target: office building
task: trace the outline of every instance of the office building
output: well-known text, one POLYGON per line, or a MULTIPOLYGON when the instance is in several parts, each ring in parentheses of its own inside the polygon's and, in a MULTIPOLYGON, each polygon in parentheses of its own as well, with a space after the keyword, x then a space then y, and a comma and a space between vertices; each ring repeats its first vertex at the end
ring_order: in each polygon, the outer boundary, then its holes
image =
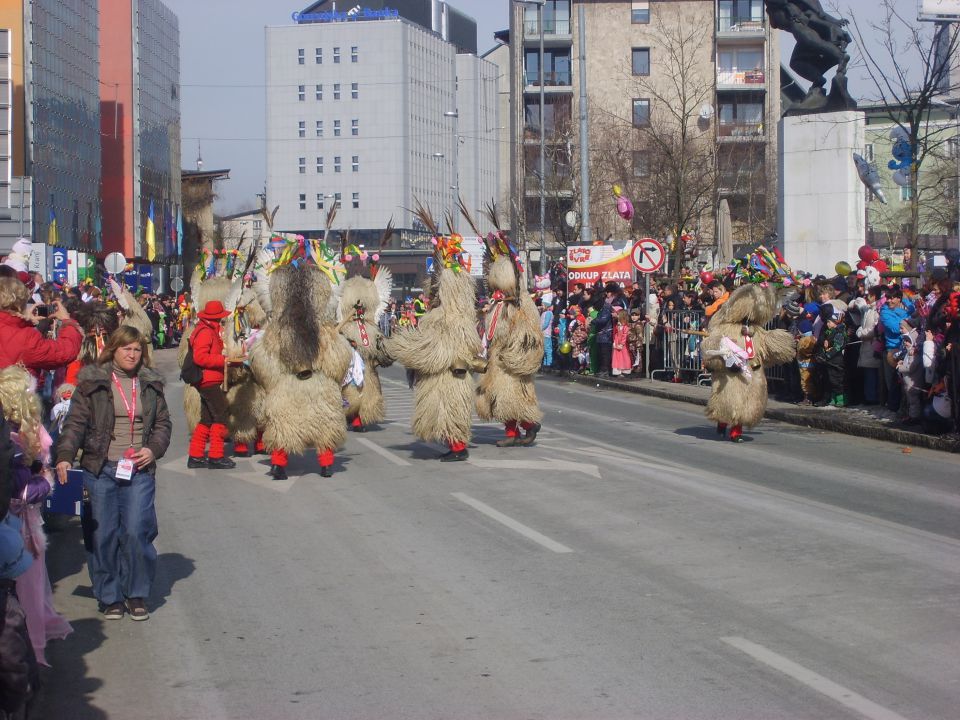
POLYGON ((397 230, 394 249, 423 247, 427 239, 411 211, 419 200, 439 219, 449 211, 455 218, 457 189, 474 208, 494 198, 497 185, 497 156, 495 150, 497 79, 495 67, 472 54, 476 47, 476 23, 441 1, 427 0, 420 2, 374 3, 355 12, 334 11, 332 2, 317 2, 296 15, 295 25, 266 28, 267 93, 267 207, 279 206, 274 229, 314 236, 322 234, 328 210, 337 205, 336 228, 350 228, 352 241, 375 244, 391 217, 397 230))

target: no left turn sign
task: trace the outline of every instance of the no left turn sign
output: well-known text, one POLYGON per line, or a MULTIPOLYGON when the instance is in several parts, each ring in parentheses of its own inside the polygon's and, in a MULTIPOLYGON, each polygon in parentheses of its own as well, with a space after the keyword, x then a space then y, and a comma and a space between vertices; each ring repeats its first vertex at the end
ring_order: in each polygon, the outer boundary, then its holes
POLYGON ((665 257, 665 250, 662 244, 657 240, 650 238, 643 238, 634 244, 631 255, 631 259, 634 266, 642 273, 652 273, 657 271, 664 265, 665 257))

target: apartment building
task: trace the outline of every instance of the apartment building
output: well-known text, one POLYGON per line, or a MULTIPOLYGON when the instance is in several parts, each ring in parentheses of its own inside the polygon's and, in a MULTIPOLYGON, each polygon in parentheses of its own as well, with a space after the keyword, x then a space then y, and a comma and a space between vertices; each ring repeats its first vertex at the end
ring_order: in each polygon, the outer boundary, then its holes
MULTIPOLYGON (((697 235, 702 247, 711 245, 719 200, 728 199, 736 241, 759 241, 773 226, 776 179, 776 124, 780 114, 780 79, 777 41, 766 19, 762 0, 610 0, 584 3, 585 24, 581 30, 577 21, 580 3, 576 0, 548 0, 543 8, 543 54, 546 234, 560 245, 579 240, 567 220, 581 211, 578 126, 580 83, 586 80, 591 174, 589 193, 593 232, 594 238, 664 233, 644 225, 642 211, 632 228, 616 218, 610 190, 613 182, 630 189, 642 204, 668 202, 658 170, 651 128, 659 123, 685 126, 685 135, 710 148, 702 153, 706 164, 714 162, 711 194, 694 226, 682 229, 697 235), (586 34, 586 76, 581 78, 578 65, 579 33, 586 34), (682 124, 676 109, 686 102, 682 124)), ((539 231, 540 31, 537 6, 516 4, 511 14, 511 136, 514 141, 511 184, 515 226, 533 235, 539 231)))

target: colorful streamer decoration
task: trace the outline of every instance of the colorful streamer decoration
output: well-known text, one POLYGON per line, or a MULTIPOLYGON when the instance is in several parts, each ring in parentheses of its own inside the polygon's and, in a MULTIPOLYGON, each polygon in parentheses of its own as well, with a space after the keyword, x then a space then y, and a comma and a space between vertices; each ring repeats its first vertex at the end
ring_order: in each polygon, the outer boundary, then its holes
POLYGON ((488 233, 488 247, 490 247, 494 260, 503 255, 509 256, 516 266, 518 273, 523 274, 523 266, 519 253, 510 241, 506 233, 499 230, 496 234, 492 233, 488 233))
POLYGON ((455 233, 449 236, 434 236, 431 241, 435 248, 435 256, 442 266, 457 273, 462 270, 471 271, 471 259, 463 252, 463 237, 455 233))
POLYGON ((271 273, 279 267, 290 265, 296 266, 301 263, 313 263, 326 275, 332 284, 340 284, 341 276, 345 275, 345 268, 339 260, 338 255, 321 240, 315 239, 307 239, 300 235, 290 238, 274 235, 268 243, 267 248, 274 253, 277 259, 273 262, 267 273, 271 273))
POLYGON ((779 250, 775 248, 771 251, 761 244, 751 253, 740 259, 733 262, 729 267, 728 271, 733 273, 735 278, 742 281, 756 283, 771 283, 789 286, 797 283, 796 275, 786 262, 779 250))

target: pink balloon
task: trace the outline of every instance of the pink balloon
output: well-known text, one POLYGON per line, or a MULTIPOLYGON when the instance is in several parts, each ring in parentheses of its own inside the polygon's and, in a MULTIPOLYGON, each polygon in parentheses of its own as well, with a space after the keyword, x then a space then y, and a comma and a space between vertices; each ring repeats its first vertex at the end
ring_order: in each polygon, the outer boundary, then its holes
POLYGON ((617 212, 622 218, 629 221, 634 217, 634 209, 630 200, 622 195, 617 198, 617 212))

